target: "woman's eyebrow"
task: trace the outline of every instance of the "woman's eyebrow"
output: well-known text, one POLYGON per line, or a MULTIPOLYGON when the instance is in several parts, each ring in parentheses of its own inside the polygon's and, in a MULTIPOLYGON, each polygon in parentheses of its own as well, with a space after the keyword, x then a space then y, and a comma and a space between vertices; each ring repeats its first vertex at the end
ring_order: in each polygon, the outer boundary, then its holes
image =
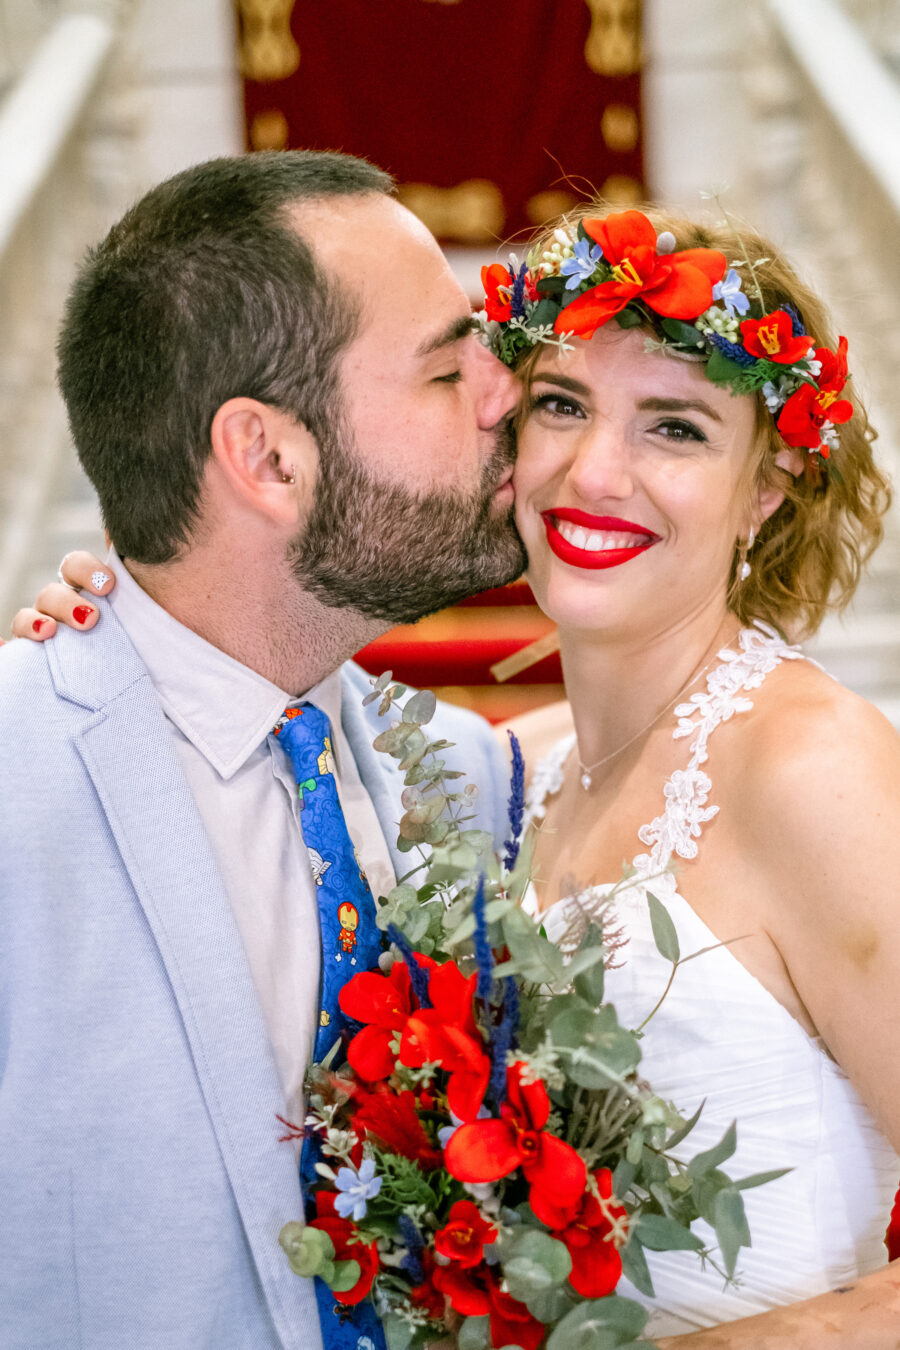
POLYGON ((534 375, 532 383, 547 383, 584 397, 591 397, 591 391, 589 387, 581 382, 571 377, 560 374, 539 372, 534 375))
POLYGON ((417 356, 426 357, 471 335, 477 327, 477 322, 473 315, 464 315, 454 319, 440 331, 436 334, 424 340, 417 350, 417 356))
POLYGON ((661 398, 655 397, 642 400, 638 405, 639 410, 667 412, 688 411, 697 411, 718 422, 722 422, 722 418, 712 407, 702 400, 688 400, 673 398, 661 398))

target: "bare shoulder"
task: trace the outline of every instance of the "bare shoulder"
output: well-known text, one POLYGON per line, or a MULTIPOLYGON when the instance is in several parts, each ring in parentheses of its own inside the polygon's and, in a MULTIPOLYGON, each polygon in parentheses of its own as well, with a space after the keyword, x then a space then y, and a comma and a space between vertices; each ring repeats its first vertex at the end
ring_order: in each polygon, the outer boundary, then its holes
POLYGON ((774 671, 755 700, 757 713, 747 724, 741 760, 748 828, 765 833, 775 850, 778 845, 795 856, 811 850, 822 856, 840 849, 847 836, 860 837, 893 819, 896 827, 900 805, 900 736, 885 716, 869 702, 837 683, 810 662, 791 662, 774 671))
POLYGON ((567 701, 560 701, 539 708, 515 718, 508 723, 495 729, 499 738, 508 746, 507 731, 512 731, 520 742, 526 766, 526 774, 529 779, 536 763, 543 757, 564 737, 572 733, 574 729, 570 705, 567 701))

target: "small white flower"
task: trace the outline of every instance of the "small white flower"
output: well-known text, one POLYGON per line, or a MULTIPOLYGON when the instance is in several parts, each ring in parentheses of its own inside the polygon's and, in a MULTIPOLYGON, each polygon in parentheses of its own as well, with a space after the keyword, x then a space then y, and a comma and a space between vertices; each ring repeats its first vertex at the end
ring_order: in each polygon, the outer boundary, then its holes
POLYGON ((674 234, 670 231, 662 231, 657 238, 657 254, 668 254, 674 252, 676 247, 676 240, 674 234))

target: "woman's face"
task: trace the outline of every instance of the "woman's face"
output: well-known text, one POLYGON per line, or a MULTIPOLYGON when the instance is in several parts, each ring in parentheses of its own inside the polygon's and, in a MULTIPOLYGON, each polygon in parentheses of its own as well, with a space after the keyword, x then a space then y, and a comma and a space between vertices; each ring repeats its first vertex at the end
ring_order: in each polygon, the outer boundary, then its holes
POLYGON ((755 440, 755 403, 751 396, 735 396, 710 382, 697 364, 645 349, 646 333, 609 324, 588 341, 574 340, 575 352, 562 356, 546 351, 536 367, 519 442, 519 458, 515 474, 517 523, 529 556, 528 577, 541 608, 562 626, 613 633, 664 631, 718 605, 724 615, 728 576, 737 538, 746 538, 751 523, 746 486, 755 440))

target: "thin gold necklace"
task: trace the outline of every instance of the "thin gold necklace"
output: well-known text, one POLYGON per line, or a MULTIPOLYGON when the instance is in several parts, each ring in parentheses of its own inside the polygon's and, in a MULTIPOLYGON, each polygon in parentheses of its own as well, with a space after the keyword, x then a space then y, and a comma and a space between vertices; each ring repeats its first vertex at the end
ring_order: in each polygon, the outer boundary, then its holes
POLYGON ((577 738, 576 742, 576 759, 581 772, 580 782, 583 789, 587 792, 592 785, 592 775, 595 770, 614 759, 632 745, 652 728, 668 710, 672 708, 687 690, 705 674, 717 659, 717 653, 679 689, 675 695, 653 718, 633 736, 617 749, 590 766, 584 765, 577 753, 577 738))

